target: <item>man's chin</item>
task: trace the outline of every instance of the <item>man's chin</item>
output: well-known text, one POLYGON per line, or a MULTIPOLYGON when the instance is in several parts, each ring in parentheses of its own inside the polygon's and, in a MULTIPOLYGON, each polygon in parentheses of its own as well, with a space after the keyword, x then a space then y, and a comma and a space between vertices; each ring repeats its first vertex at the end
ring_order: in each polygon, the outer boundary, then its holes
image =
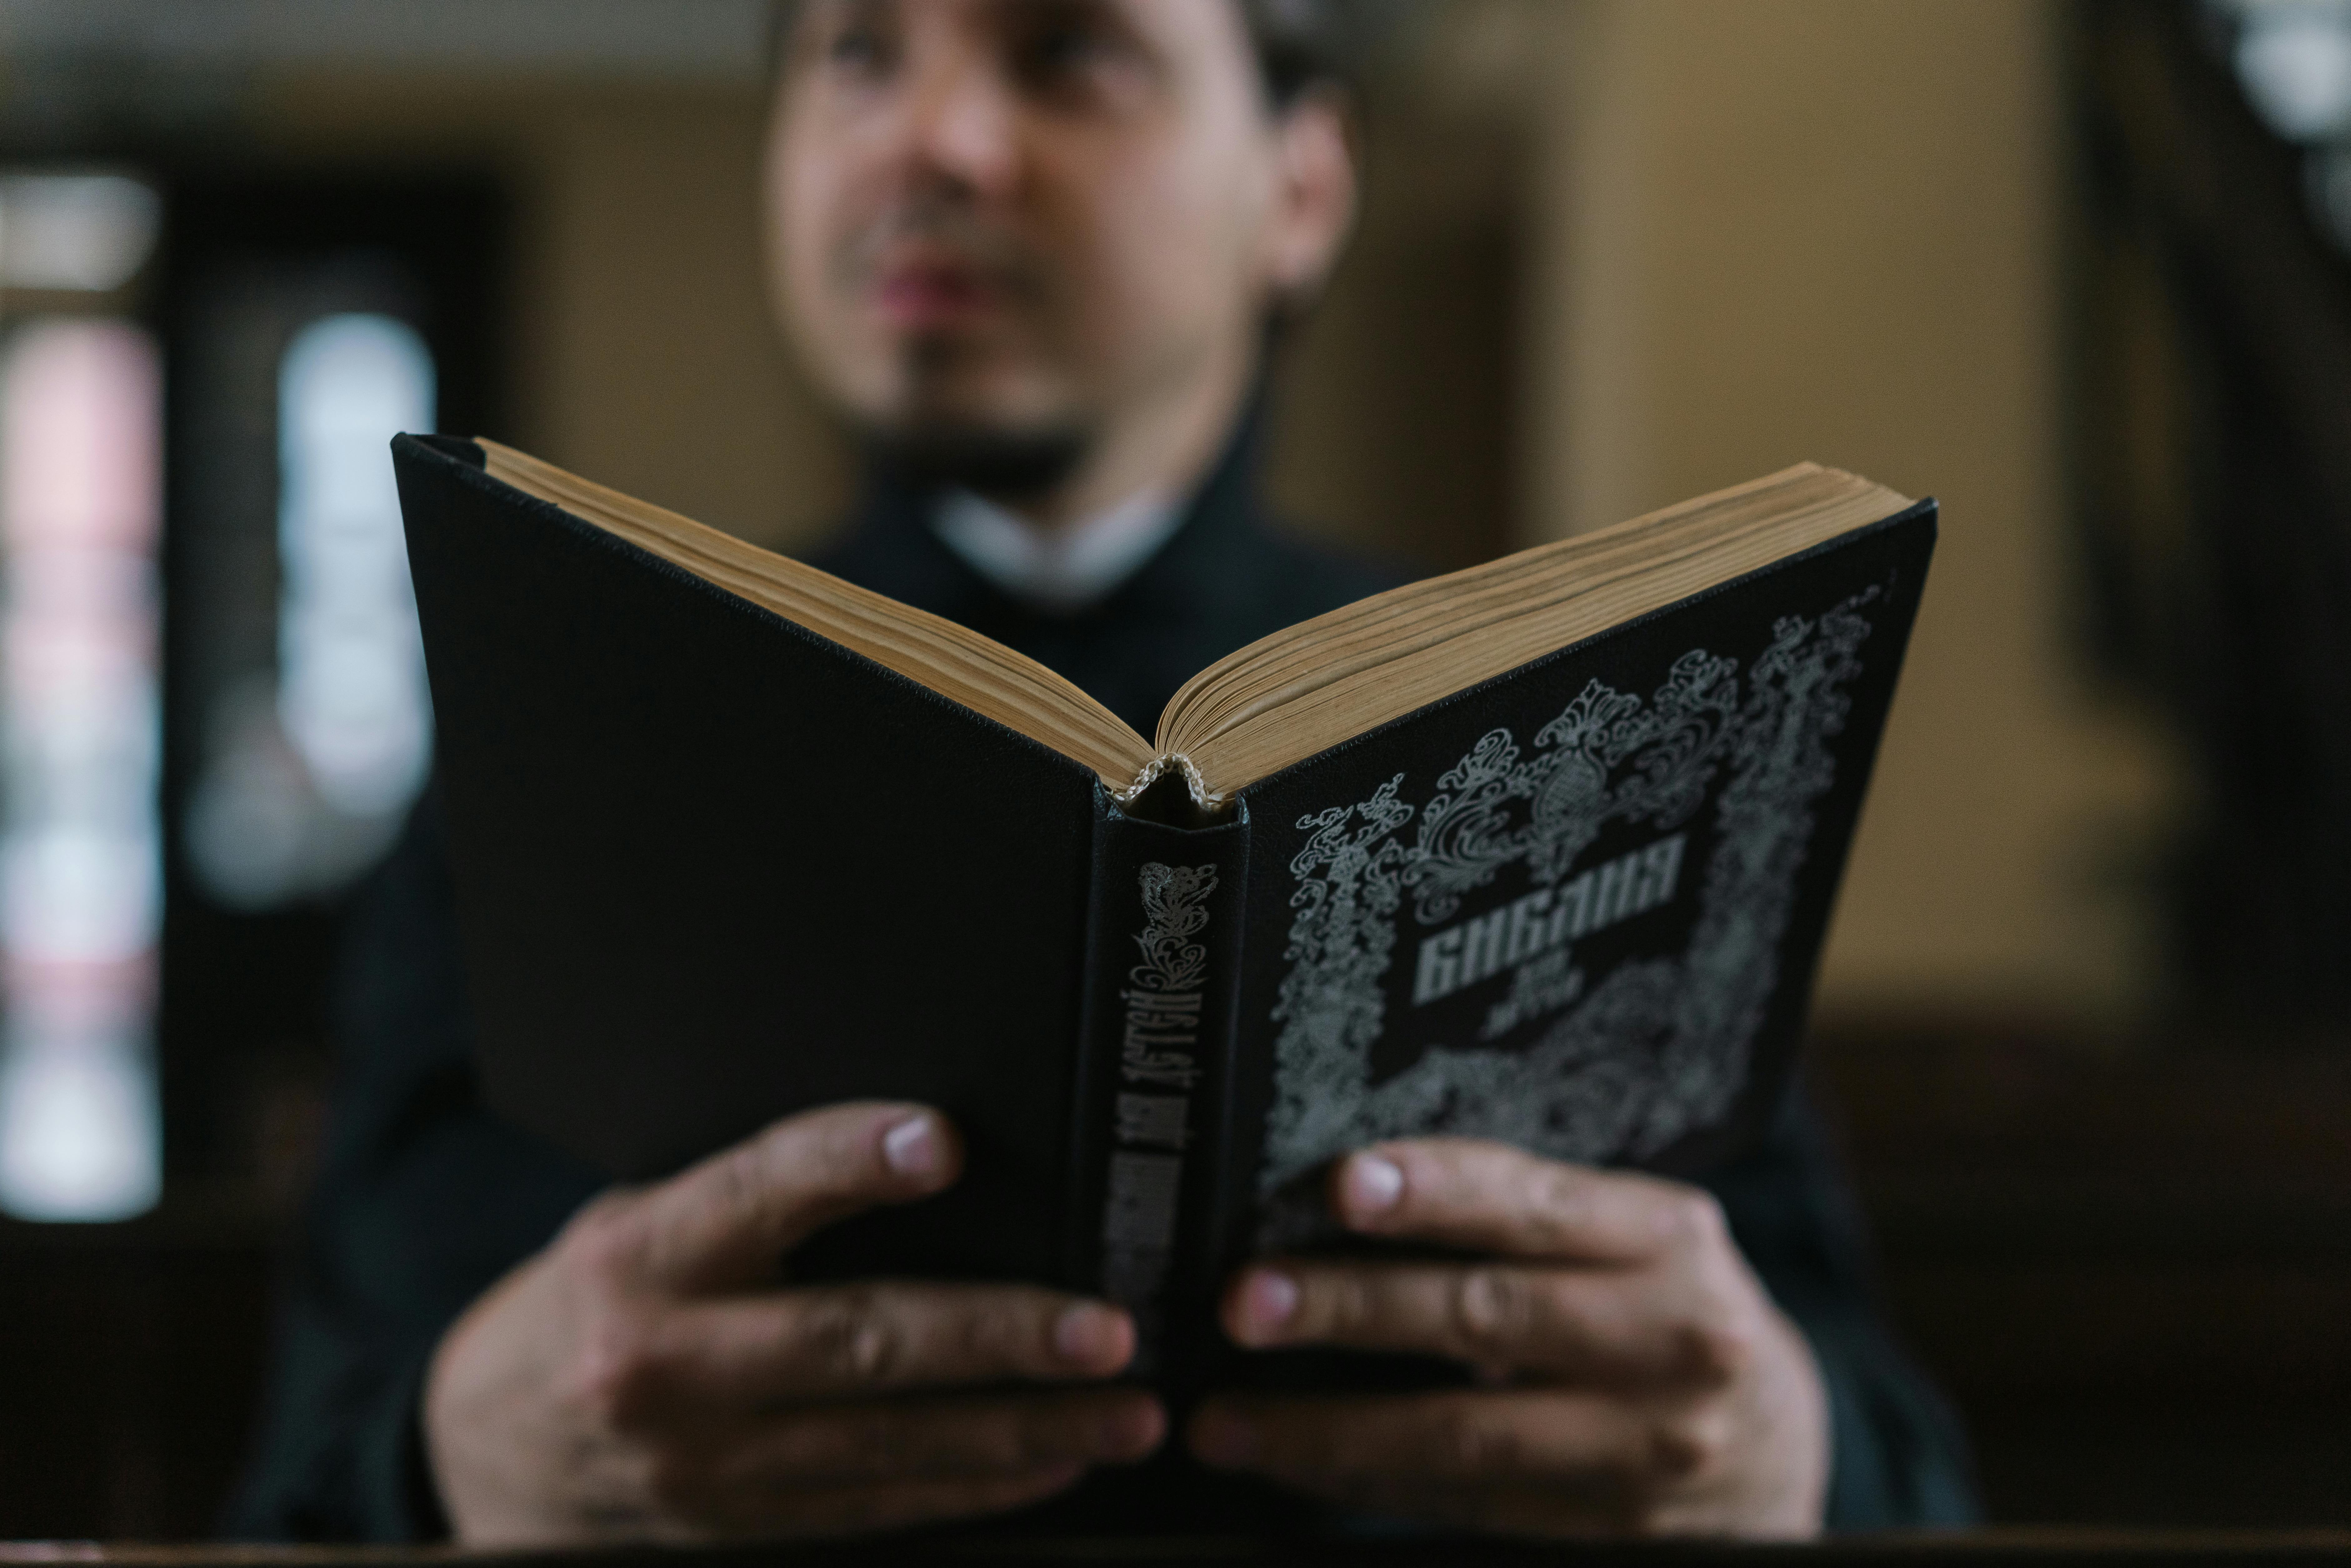
POLYGON ((868 447, 879 461, 922 486, 964 488, 1000 502, 1016 503, 1046 496, 1068 481, 1084 459, 1092 442, 1092 432, 1075 422, 1023 427, 937 418, 868 426, 864 433, 868 447))

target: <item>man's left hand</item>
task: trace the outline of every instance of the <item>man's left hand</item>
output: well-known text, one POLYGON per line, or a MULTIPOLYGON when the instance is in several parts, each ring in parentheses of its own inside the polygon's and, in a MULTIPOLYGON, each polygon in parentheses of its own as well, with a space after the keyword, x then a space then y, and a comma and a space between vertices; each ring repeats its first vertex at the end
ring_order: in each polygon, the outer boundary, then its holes
POLYGON ((1800 1538, 1820 1531, 1830 1461, 1825 1395, 1804 1337, 1774 1306, 1740 1253, 1711 1196, 1684 1184, 1546 1161, 1496 1143, 1424 1139, 1380 1145, 1351 1155, 1332 1171, 1332 1203, 1340 1221, 1356 1232, 1484 1255, 1477 1261, 1288 1258, 1252 1264, 1233 1280, 1220 1309, 1225 1330, 1244 1347, 1324 1345, 1433 1354, 1469 1364, 1478 1387, 1401 1396, 1218 1396, 1202 1406, 1189 1427, 1192 1450, 1209 1464, 1251 1471, 1368 1513, 1527 1534, 1685 1533, 1800 1538))

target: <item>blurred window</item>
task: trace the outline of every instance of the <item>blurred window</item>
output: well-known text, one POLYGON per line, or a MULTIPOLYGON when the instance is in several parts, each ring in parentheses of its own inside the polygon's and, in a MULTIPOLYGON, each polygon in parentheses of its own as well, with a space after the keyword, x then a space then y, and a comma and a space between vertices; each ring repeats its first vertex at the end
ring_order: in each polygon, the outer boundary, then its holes
POLYGON ((388 444, 394 433, 434 428, 434 365, 415 330, 386 314, 340 313, 315 321, 296 333, 280 361, 277 658, 276 673, 223 693, 214 722, 217 746, 191 799, 186 827, 191 862, 209 894, 233 908, 263 909, 342 888, 372 865, 396 832, 430 768, 430 705, 388 444))
POLYGON ((2351 0, 2084 0, 2077 55, 2082 217, 2074 256, 2070 418, 2085 618, 2107 674, 2160 705, 2191 781, 2176 819, 2139 862, 2171 988, 2166 1021, 2189 1040, 2342 1041, 2351 1010, 2351 450, 2343 413, 2351 368, 2351 203, 2330 199, 2351 140, 2351 0))
MULTIPOLYGON (((65 319, 32 322, 17 331, 0 367, 0 657, 5 658, 0 749, 5 814, 0 814, 0 953, 5 953, 5 1022, 0 1032, 0 1207, 24 1218, 57 1220, 116 1219, 150 1207, 160 1191, 161 1152, 152 1031, 161 900, 156 551, 160 528, 160 378, 156 350, 146 332, 120 319, 65 319)), ((0 223, 12 197, 0 193, 0 223)))
POLYGON ((298 172, 183 172, 164 190, 169 243, 151 285, 153 316, 168 365, 162 779, 165 911, 156 1040, 162 1069, 167 1194, 280 1210, 302 1191, 322 1139, 336 950, 366 878, 389 852, 431 769, 431 714, 387 445, 398 430, 502 431, 507 311, 501 308, 509 197, 501 183, 450 168, 403 174, 319 165, 298 172))
POLYGON ((33 175, 0 178, 0 285, 23 289, 109 292, 121 287, 138 273, 154 246, 162 206, 156 192, 141 182, 115 173, 33 175))
POLYGON ((2338 249, 2351 254, 2351 0, 2207 0, 2207 14, 2217 26, 2245 97, 2272 133, 2304 149, 2308 203, 2313 219, 2338 249))

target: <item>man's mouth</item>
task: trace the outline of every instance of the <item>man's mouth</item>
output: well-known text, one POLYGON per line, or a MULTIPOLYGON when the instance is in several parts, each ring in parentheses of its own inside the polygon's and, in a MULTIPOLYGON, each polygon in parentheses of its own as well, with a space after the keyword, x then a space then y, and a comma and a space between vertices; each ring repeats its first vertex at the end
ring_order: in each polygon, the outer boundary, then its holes
POLYGON ((1005 292, 979 269, 964 263, 905 262, 883 269, 874 290, 874 300, 888 324, 907 330, 950 329, 969 324, 999 308, 1005 292))

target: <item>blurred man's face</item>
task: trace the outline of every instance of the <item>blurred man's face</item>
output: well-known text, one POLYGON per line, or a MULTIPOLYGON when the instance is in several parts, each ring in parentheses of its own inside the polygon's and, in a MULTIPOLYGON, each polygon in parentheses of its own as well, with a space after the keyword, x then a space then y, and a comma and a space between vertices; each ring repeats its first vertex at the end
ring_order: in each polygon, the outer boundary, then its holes
POLYGON ((1080 449, 1125 410, 1194 394, 1203 377, 1246 377, 1270 298, 1320 276, 1345 219, 1301 210, 1282 121, 1267 111, 1248 37, 1231 0, 810 0, 799 16, 773 123, 768 177, 775 278, 786 323, 817 376, 854 417, 886 437, 1080 449))

